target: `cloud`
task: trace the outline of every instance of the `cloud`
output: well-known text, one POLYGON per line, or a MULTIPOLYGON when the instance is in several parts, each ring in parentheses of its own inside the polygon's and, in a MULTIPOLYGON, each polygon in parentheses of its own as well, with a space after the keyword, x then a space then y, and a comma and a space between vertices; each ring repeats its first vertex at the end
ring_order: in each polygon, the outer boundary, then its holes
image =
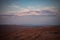
POLYGON ((39 11, 34 11, 27 9, 22 10, 21 12, 16 14, 17 16, 21 16, 32 15, 41 15, 39 13, 41 12, 39 11))
POLYGON ((26 9, 21 10, 20 12, 29 12, 30 10, 26 8, 26 9))
POLYGON ((44 10, 52 12, 57 15, 60 15, 60 9, 56 7, 46 7, 41 10, 44 10))
POLYGON ((22 7, 18 5, 8 5, 8 8, 7 6, 5 13, 3 10, 2 14, 11 15, 23 16, 30 15, 58 15, 59 14, 60 15, 59 9, 55 7, 43 7, 43 8, 36 6, 38 7, 32 7, 30 6, 26 7, 22 7))
POLYGON ((40 14, 34 11, 28 11, 30 12, 25 12, 16 14, 17 16, 21 16, 32 15, 40 15, 40 14))
POLYGON ((27 8, 33 11, 40 11, 41 9, 41 7, 39 6, 28 6, 27 8))
POLYGON ((23 9, 21 12, 16 14, 17 16, 21 16, 32 15, 58 15, 58 9, 54 7, 46 7, 40 10, 40 9, 35 10, 37 9, 33 10, 27 9, 23 9))
POLYGON ((2 14, 10 15, 11 14, 15 14, 20 12, 21 8, 19 5, 9 5, 5 7, 4 7, 2 11, 2 14))

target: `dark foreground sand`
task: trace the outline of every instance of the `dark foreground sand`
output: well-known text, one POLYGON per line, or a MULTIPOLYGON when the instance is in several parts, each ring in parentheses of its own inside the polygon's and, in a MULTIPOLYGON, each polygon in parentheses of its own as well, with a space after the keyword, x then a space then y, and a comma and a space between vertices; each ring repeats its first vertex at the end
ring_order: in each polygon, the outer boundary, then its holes
POLYGON ((44 27, 46 26, 42 27, 38 27, 40 26, 34 27, 27 27, 19 26, 7 25, 0 25, 0 40, 60 40, 60 26, 48 26, 44 27))

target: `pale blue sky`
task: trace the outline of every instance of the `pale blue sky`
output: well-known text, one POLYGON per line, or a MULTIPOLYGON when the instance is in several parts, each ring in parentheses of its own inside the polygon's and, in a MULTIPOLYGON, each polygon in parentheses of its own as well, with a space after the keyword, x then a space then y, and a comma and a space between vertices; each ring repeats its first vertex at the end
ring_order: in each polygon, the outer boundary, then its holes
POLYGON ((54 6, 58 8, 60 8, 60 4, 59 6, 60 2, 60 0, 0 0, 1 5, 4 6, 14 5, 18 5, 22 8, 23 7, 31 6, 35 7, 38 6, 43 7, 54 6))
POLYGON ((23 6, 28 6, 29 5, 34 6, 38 5, 46 7, 44 6, 55 6, 60 4, 60 0, 1 0, 0 2, 4 5, 17 4, 23 6))
MULTIPOLYGON (((0 8, 0 13, 1 11, 0 15, 3 14, 3 15, 6 14, 6 15, 9 14, 13 15, 14 14, 20 13, 21 10, 23 11, 28 10, 30 10, 26 8, 35 9, 33 10, 44 8, 45 10, 46 7, 49 8, 50 11, 48 11, 52 14, 53 12, 51 13, 51 10, 54 11, 54 13, 58 10, 55 9, 59 9, 60 11, 60 7, 59 3, 60 5, 60 0, 0 0, 0 5, 1 3, 0 8), (49 7, 53 7, 53 9, 51 8, 49 7), (24 10, 21 9, 26 9, 24 10)), ((14 24, 21 25, 23 24, 26 25, 24 24, 29 25, 59 25, 60 22, 59 19, 60 16, 45 16, 47 15, 43 16, 36 16, 30 15, 32 16, 21 16, 23 17, 17 16, 0 16, 0 24, 14 24)), ((47 14, 49 13, 45 13, 43 14, 47 14)), ((33 13, 35 12, 30 12, 33 13)), ((59 11, 58 13, 60 14, 59 11)), ((47 10, 46 9, 46 11, 47 11, 47 10)), ((43 12, 43 11, 42 10, 42 12, 43 12)), ((27 13, 27 12, 26 11, 26 13, 27 13)))

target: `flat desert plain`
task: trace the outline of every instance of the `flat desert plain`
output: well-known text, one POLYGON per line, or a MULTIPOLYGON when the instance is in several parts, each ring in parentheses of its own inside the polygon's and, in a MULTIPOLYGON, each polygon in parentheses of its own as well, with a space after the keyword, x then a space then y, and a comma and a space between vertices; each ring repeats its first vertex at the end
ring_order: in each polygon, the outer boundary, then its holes
POLYGON ((19 24, 19 26, 15 25, 0 25, 0 40, 60 40, 60 26, 39 26, 34 27, 32 26, 30 27, 26 26, 28 27, 24 26, 20 26, 19 24))

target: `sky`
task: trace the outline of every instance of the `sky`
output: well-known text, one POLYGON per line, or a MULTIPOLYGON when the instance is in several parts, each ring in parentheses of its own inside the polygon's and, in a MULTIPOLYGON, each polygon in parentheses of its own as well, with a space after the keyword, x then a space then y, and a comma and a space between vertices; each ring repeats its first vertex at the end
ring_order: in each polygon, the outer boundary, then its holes
POLYGON ((60 7, 59 3, 60 5, 60 0, 0 0, 0 17, 1 15, 0 20, 0 24, 13 24, 22 25, 22 24, 26 25, 24 24, 29 25, 29 24, 32 25, 59 25, 60 21, 59 22, 60 12, 60 7), (29 18, 30 18, 30 19, 29 20, 29 18))

